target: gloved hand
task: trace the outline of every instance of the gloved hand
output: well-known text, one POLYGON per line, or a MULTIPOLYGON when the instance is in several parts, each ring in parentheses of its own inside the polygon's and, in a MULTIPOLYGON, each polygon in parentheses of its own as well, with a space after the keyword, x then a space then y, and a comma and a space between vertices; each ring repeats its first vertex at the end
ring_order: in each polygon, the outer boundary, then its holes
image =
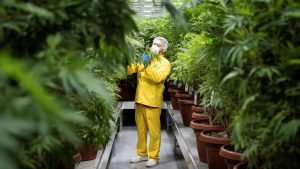
POLYGON ((144 53, 143 56, 143 63, 145 66, 149 64, 151 60, 151 55, 147 53, 144 53))

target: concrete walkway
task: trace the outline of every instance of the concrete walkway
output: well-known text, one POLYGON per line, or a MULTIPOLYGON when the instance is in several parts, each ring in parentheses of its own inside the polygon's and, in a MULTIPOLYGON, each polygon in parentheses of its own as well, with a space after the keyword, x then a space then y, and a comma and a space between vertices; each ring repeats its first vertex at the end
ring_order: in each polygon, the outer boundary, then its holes
MULTIPOLYGON (((143 169, 147 168, 146 165, 146 161, 138 163, 130 163, 130 158, 136 156, 136 147, 135 149, 137 139, 136 128, 135 126, 124 126, 118 134, 114 149, 110 160, 109 169, 143 169)), ((173 144, 174 138, 173 134, 168 133, 166 130, 162 129, 162 133, 161 136, 162 138, 160 154, 160 163, 155 167, 151 167, 154 169, 187 169, 185 161, 182 155, 174 155, 173 144)))

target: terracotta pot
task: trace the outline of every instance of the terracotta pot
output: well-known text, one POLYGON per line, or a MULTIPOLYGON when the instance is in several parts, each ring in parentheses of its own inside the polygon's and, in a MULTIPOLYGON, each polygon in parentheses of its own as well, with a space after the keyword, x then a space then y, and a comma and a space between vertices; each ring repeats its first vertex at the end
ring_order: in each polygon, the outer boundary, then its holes
POLYGON ((198 139, 200 134, 202 131, 217 130, 224 130, 224 127, 221 125, 209 125, 208 121, 208 117, 207 119, 202 119, 192 120, 190 124, 190 127, 194 129, 194 131, 196 139, 198 154, 199 158, 201 162, 205 162, 206 164, 207 160, 206 151, 204 142, 202 140, 198 139))
POLYGON ((237 164, 232 168, 235 169, 246 169, 247 167, 247 163, 245 162, 241 162, 237 164))
POLYGON ((208 116, 207 113, 204 112, 204 108, 201 106, 197 106, 193 105, 191 108, 192 114, 192 119, 194 120, 199 119, 199 120, 203 119, 207 120, 206 119, 208 120, 208 116))
POLYGON ((179 110, 179 106, 177 100, 177 98, 175 96, 176 93, 183 93, 184 91, 173 88, 169 88, 168 91, 170 95, 171 99, 171 103, 174 110, 179 110))
POLYGON ((94 145, 84 145, 86 146, 81 146, 79 150, 80 154, 81 154, 82 160, 83 161, 93 160, 96 159, 97 154, 98 150, 98 146, 94 145))
POLYGON ((220 155, 225 158, 225 162, 227 166, 228 169, 233 169, 235 165, 243 161, 245 161, 241 159, 242 153, 241 153, 234 151, 233 152, 233 147, 231 145, 227 144, 225 145, 224 145, 220 148, 219 155, 220 155))
POLYGON ((204 113, 204 108, 201 106, 197 106, 193 105, 191 109, 193 112, 197 113, 201 114, 199 113, 204 113))
POLYGON ((193 112, 192 115, 192 119, 195 120, 208 120, 209 118, 207 114, 203 113, 197 113, 193 112))
POLYGON ((208 119, 198 119, 196 120, 192 120, 190 124, 190 127, 194 129, 195 136, 197 145, 198 154, 200 161, 201 161, 206 163, 207 161, 205 147, 204 142, 200 141, 198 138, 201 131, 204 131, 200 129, 199 128, 199 124, 204 121, 206 121, 208 124, 208 119))
POLYGON ((132 90, 130 85, 125 83, 126 84, 120 84, 119 86, 119 90, 118 94, 122 97, 118 100, 123 101, 129 101, 131 100, 131 96, 132 92, 131 92, 132 90))
POLYGON ((216 130, 214 131, 202 131, 199 136, 199 139, 205 142, 205 146, 208 164, 209 169, 225 169, 227 168, 224 157, 220 156, 219 153, 220 147, 225 144, 230 144, 230 139, 228 138, 220 138, 208 135, 208 133, 217 132, 221 130, 216 130))
POLYGON ((184 126, 189 127, 190 125, 190 123, 192 119, 192 115, 191 106, 193 105, 193 101, 191 100, 184 100, 178 99, 178 102, 180 110, 181 115, 183 120, 184 126))
POLYGON ((194 99, 193 95, 191 95, 187 93, 176 93, 175 96, 177 99, 178 101, 178 99, 187 100, 193 100, 194 99))
POLYGON ((198 123, 197 125, 197 129, 203 131, 210 131, 214 130, 219 131, 224 131, 225 129, 223 125, 210 125, 208 121, 209 120, 195 120, 193 121, 198 123))
MULTIPOLYGON (((164 90, 163 93, 163 100, 167 100, 170 101, 171 99, 170 92, 169 94, 168 90, 164 90)), ((176 87, 173 83, 169 81, 170 82, 166 82, 164 83, 165 89, 173 88, 177 88, 176 87)))
POLYGON ((73 155, 73 161, 76 163, 81 161, 82 159, 82 157, 80 153, 76 153, 78 154, 73 155))

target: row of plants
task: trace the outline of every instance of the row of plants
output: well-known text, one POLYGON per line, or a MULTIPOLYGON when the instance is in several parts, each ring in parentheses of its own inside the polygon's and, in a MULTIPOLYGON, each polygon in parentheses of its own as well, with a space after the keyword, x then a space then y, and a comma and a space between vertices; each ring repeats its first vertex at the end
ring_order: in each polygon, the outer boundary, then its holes
POLYGON ((277 168, 299 168, 300 164, 297 159, 300 153, 299 130, 300 123, 298 102, 299 102, 299 58, 300 51, 299 44, 299 14, 300 4, 296 0, 282 1, 264 0, 260 1, 224 0, 204 0, 200 2, 192 1, 195 6, 183 8, 183 12, 188 28, 187 32, 167 22, 171 18, 166 17, 161 20, 142 21, 139 27, 144 28, 143 33, 148 37, 152 34, 166 37, 172 45, 169 58, 172 62, 173 67, 170 80, 180 87, 186 85, 194 87, 194 93, 199 96, 200 103, 210 115, 210 124, 223 124, 235 150, 243 152, 243 158, 248 160, 248 168, 262 168, 266 169, 277 168))
POLYGON ((124 78, 125 67, 131 60, 131 46, 125 35, 138 28, 132 18, 133 12, 129 6, 128 1, 118 0, 107 1, 103 0, 90 1, 82 0, 55 0, 49 1, 27 0, 2 0, 0 4, 0 100, 0 168, 13 169, 20 168, 24 169, 74 167, 72 156, 86 145, 106 146, 112 132, 111 123, 114 113, 117 85, 118 80, 124 78))
MULTIPOLYGON (((76 153, 91 145, 96 148, 105 146, 109 139, 112 132, 111 123, 116 105, 116 101, 122 91, 119 90, 120 84, 125 79, 127 65, 141 56, 136 57, 143 47, 141 43, 131 38, 133 34, 137 34, 138 30, 135 22, 132 17, 135 13, 129 8, 130 1, 118 0, 107 1, 103 0, 88 1, 84 0, 56 0, 52 1, 22 0, 2 0, 0 4, 0 104, 1 109, 0 122, 0 168, 14 169, 19 168, 51 168, 72 167, 76 153)), ((183 22, 171 1, 164 1, 159 5, 164 5, 176 21, 183 22)))

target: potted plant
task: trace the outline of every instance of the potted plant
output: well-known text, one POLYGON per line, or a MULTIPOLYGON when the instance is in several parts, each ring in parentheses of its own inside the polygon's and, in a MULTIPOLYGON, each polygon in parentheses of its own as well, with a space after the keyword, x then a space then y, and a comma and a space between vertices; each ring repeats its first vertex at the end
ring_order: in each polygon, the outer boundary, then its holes
MULTIPOLYGON (((199 139, 200 133, 203 131, 216 131, 216 130, 220 131, 224 131, 224 127, 223 125, 219 125, 215 123, 209 123, 209 116, 203 116, 203 118, 201 119, 196 119, 191 121, 190 126, 190 127, 194 129, 197 146, 198 152, 199 157, 200 161, 204 162, 208 162, 207 157, 205 145, 205 143, 203 140, 199 139)), ((211 113, 210 115, 212 115, 211 113)))
MULTIPOLYGON (((112 91, 106 94, 106 100, 104 100, 100 97, 98 93, 90 92, 89 97, 82 99, 77 99, 74 104, 79 111, 86 117, 88 118, 89 122, 84 125, 78 126, 77 131, 78 135, 82 142, 78 147, 78 149, 82 157, 82 160, 92 160, 96 158, 97 153, 100 146, 104 147, 109 140, 110 136, 112 132, 111 127, 111 121, 113 117, 114 112, 113 107, 115 105, 113 101, 114 93, 114 88, 116 88, 116 84, 109 85, 109 82, 106 87, 112 91)), ((97 72, 100 73, 103 78, 108 73, 102 72, 97 72)))
POLYGON ((242 152, 239 152, 235 151, 233 146, 229 144, 225 144, 227 145, 224 145, 220 148, 219 155, 225 158, 225 161, 228 169, 233 169, 236 164, 237 166, 237 164, 242 162, 246 160, 243 160, 242 152))
POLYGON ((223 26, 224 29, 223 36, 226 40, 222 45, 221 49, 225 49, 224 57, 220 57, 220 62, 224 63, 221 68, 223 71, 221 86, 230 93, 230 98, 234 100, 235 106, 231 111, 232 119, 231 124, 232 130, 231 139, 235 150, 243 150, 243 155, 247 158, 249 167, 265 169, 270 168, 280 168, 285 165, 288 168, 299 168, 300 164, 296 157, 299 156, 299 137, 299 117, 294 113, 299 112, 298 106, 299 95, 296 91, 299 79, 296 74, 299 70, 299 62, 297 62, 299 55, 295 47, 300 45, 297 39, 299 35, 289 31, 299 29, 299 25, 294 23, 300 18, 294 16, 294 11, 287 15, 286 12, 293 7, 296 1, 290 1, 286 3, 278 3, 274 1, 245 3, 241 1, 237 1, 229 6, 233 10, 228 10, 226 15, 224 15, 223 26), (230 26, 240 17, 239 25, 230 26), (248 9, 248 14, 238 12, 248 9), (241 39, 250 39, 247 42, 241 39))
POLYGON ((36 1, 18 0, 13 3, 9 1, 1 1, 0 9, 4 15, 0 17, 6 22, 0 25, 1 35, 0 41, 1 45, 0 50, 0 90, 1 96, 0 100, 1 110, 1 141, 0 145, 1 153, 1 159, 0 168, 56 168, 58 161, 68 154, 71 160, 74 152, 68 152, 74 149, 74 144, 77 140, 75 126, 84 126, 86 122, 84 116, 78 114, 78 110, 74 108, 70 100, 77 99, 73 94, 80 98, 85 98, 89 95, 83 91, 101 90, 106 86, 98 82, 99 78, 84 76, 74 78, 77 73, 86 72, 93 63, 101 62, 102 67, 110 71, 119 70, 120 64, 128 61, 130 57, 128 50, 128 45, 125 40, 126 31, 136 29, 132 16, 133 12, 130 8, 127 1, 114 2, 102 1, 86 1, 78 2, 66 0, 56 1, 36 1), (86 55, 86 50, 95 48, 93 57, 86 55), (117 14, 110 11, 119 10, 117 14), (102 50, 105 45, 107 50, 102 50), (122 26, 111 26, 121 24, 122 26))
POLYGON ((179 104, 179 108, 180 112, 183 122, 184 126, 186 126, 188 127, 192 119, 192 113, 191 108, 194 103, 193 99, 193 95, 185 94, 176 93, 175 96, 177 99, 177 103, 179 104))
POLYGON ((203 107, 204 106, 198 106, 194 105, 191 107, 192 115, 192 119, 195 120, 207 120, 207 122, 209 118, 203 107))
POLYGON ((179 110, 179 105, 176 97, 174 96, 178 93, 182 93, 185 91, 174 88, 169 88, 168 91, 170 95, 171 99, 171 102, 173 109, 178 110, 179 110))
MULTIPOLYGON (((180 51, 176 53, 176 59, 173 63, 174 66, 173 71, 170 77, 175 81, 177 81, 179 85, 185 84, 191 87, 201 84, 202 80, 202 76, 200 76, 204 74, 205 67, 200 67, 198 64, 199 49, 212 41, 207 37, 205 31, 198 34, 194 33, 189 33, 184 36, 184 40, 181 42, 181 46, 180 51)), ((194 100, 194 95, 189 95, 177 94, 174 96, 178 98, 178 102, 180 106, 180 110, 185 126, 189 126, 192 119, 192 113, 191 108, 194 103, 193 101, 187 100, 188 99, 194 100)))

